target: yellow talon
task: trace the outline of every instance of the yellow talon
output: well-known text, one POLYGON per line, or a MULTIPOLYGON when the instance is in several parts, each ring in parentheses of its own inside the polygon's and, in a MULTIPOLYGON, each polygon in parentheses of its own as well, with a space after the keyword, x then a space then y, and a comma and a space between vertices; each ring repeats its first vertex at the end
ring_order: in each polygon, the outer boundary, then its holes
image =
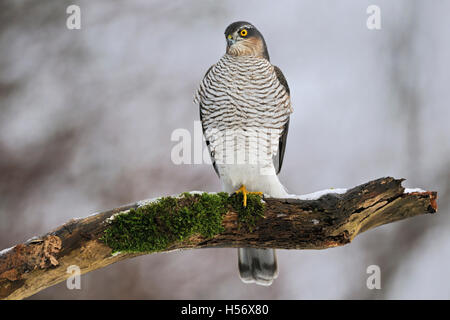
POLYGON ((243 206, 246 207, 247 205, 247 195, 250 194, 257 194, 261 196, 264 194, 261 192, 250 192, 246 189, 245 185, 243 185, 234 193, 242 193, 243 195, 243 206))

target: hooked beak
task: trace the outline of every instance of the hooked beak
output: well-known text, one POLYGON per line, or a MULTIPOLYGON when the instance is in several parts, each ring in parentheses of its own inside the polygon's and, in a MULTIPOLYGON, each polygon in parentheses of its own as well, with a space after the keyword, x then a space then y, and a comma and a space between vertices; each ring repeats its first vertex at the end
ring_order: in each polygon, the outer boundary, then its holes
POLYGON ((227 46, 229 47, 233 45, 236 41, 234 38, 235 37, 228 37, 227 40, 227 46))

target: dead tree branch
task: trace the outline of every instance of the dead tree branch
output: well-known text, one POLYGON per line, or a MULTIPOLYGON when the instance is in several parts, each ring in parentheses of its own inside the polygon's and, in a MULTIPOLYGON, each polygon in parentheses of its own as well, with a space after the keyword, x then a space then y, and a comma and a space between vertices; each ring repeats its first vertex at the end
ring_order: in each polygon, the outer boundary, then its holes
MULTIPOLYGON (((388 177, 372 181, 345 191, 344 193, 328 193, 317 199, 305 200, 298 198, 279 199, 265 198, 262 217, 255 220, 251 228, 241 223, 239 210, 235 210, 232 206, 226 206, 219 222, 220 230, 213 235, 206 236, 200 232, 194 232, 179 240, 167 242, 166 247, 151 251, 158 252, 185 249, 223 247, 251 247, 293 249, 324 249, 344 245, 352 241, 358 234, 378 226, 426 213, 433 213, 437 211, 437 192, 406 190, 401 186, 403 179, 396 179, 388 177)), ((51 286, 63 281, 71 275, 67 273, 68 266, 77 265, 83 274, 122 260, 149 253, 130 250, 120 250, 114 253, 103 237, 118 213, 128 214, 144 207, 149 206, 149 202, 140 202, 130 205, 99 213, 80 219, 74 219, 41 237, 31 239, 26 242, 0 252, 0 299, 23 299, 51 286)), ((156 225, 169 212, 158 212, 155 217, 156 225)), ((193 207, 197 200, 182 203, 186 208, 193 207)), ((176 208, 180 210, 181 204, 177 203, 176 208)))

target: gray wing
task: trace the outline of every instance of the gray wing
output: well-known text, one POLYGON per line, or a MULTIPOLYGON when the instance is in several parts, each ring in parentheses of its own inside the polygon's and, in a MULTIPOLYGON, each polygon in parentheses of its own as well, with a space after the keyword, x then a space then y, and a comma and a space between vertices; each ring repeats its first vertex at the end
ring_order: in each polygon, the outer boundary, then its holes
MULTIPOLYGON (((202 124, 203 135, 205 136, 206 144, 208 148, 212 163, 214 169, 216 173, 219 177, 220 179, 220 174, 219 174, 215 159, 212 153, 211 154, 210 141, 207 140, 205 134, 205 127, 203 126, 202 111, 201 113, 202 105, 200 101, 199 103, 199 108, 200 120, 202 124)), ((203 78, 204 79, 208 74, 213 67, 215 65, 212 65, 206 72, 203 78)))
MULTIPOLYGON (((289 116, 285 124, 279 140, 279 143, 278 152, 274 158, 273 159, 274 164, 277 175, 281 170, 281 169, 283 162, 287 139, 289 124, 289 116)), ((290 90, 287 82, 281 70, 276 66, 274 66, 274 70, 277 77, 279 81, 284 87, 289 96, 290 94, 290 90)))

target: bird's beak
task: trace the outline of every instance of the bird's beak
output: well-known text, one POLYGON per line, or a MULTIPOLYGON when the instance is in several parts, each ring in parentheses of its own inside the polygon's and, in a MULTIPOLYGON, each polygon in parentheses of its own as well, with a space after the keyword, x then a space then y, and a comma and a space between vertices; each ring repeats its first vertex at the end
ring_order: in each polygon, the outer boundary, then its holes
POLYGON ((227 43, 228 47, 232 46, 236 41, 234 37, 228 37, 227 39, 227 43))

